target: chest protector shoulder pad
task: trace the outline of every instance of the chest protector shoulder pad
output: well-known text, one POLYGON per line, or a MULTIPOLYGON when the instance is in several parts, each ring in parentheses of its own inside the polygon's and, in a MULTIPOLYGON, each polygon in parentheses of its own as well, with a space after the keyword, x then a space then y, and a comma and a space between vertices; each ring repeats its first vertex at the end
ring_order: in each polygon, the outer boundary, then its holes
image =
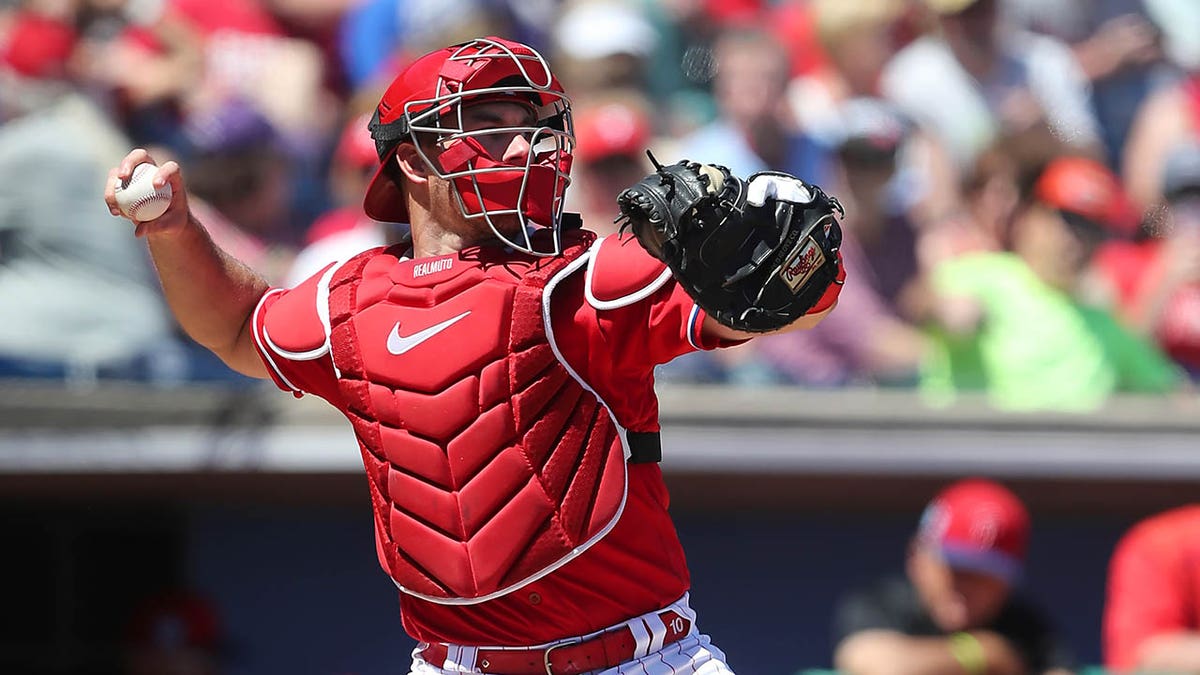
POLYGON ((400 261, 392 255, 366 254, 345 264, 330 283, 330 342, 346 414, 355 429, 369 479, 380 562, 404 592, 442 604, 473 604, 504 595, 558 568, 606 535, 620 516, 626 498, 625 434, 596 395, 557 357, 552 334, 546 327, 549 287, 584 263, 591 237, 579 237, 557 258, 523 257, 489 247, 471 248, 455 255, 400 261))

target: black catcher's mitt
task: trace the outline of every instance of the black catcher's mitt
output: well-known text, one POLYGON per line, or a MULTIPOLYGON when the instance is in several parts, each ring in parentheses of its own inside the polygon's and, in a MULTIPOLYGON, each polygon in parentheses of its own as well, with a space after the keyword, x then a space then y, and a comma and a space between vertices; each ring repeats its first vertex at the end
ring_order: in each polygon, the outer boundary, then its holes
POLYGON ((742 181, 724 167, 685 161, 663 167, 650 156, 657 170, 618 195, 621 228, 629 227, 645 249, 669 266, 677 280, 704 310, 722 324, 744 332, 767 332, 782 328, 813 309, 824 297, 823 310, 840 289, 829 289, 844 278, 838 253, 842 237, 838 217, 845 214, 839 202, 816 187, 783 173, 762 172, 742 181))

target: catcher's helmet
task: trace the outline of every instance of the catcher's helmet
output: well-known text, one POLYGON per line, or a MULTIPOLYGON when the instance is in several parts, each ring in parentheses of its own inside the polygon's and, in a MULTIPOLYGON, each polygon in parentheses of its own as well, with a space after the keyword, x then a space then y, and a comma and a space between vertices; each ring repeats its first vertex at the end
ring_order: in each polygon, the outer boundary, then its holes
POLYGON ((409 218, 397 181, 397 169, 392 159, 400 142, 413 141, 419 155, 436 175, 451 182, 465 217, 484 219, 496 235, 509 246, 537 255, 555 255, 561 252, 560 225, 575 143, 568 98, 543 57, 530 46, 496 37, 486 37, 434 51, 416 60, 397 76, 381 98, 369 127, 382 163, 367 190, 364 205, 368 216, 381 221, 406 222, 409 218), (463 105, 494 101, 513 101, 534 108, 537 120, 526 126, 463 130, 463 105), (512 163, 488 154, 479 138, 487 134, 523 134, 531 148, 523 162, 512 163), (536 247, 530 235, 531 224, 552 228, 551 244, 536 247), (502 231, 493 217, 515 215, 521 226, 514 231, 502 231), (420 134, 427 134, 437 145, 418 143, 420 134))

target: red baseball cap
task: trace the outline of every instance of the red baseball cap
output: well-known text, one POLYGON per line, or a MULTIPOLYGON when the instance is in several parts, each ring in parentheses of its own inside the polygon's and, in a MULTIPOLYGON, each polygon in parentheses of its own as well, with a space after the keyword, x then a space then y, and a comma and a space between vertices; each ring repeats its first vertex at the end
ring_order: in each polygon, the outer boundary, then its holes
POLYGON ((375 144, 370 134, 368 127, 371 115, 365 113, 355 117, 347 123, 343 129, 334 152, 334 159, 338 162, 347 166, 366 168, 376 167, 380 162, 375 144))
POLYGON ((0 62, 22 76, 40 79, 64 77, 66 71, 66 64, 75 47, 77 36, 73 27, 67 23, 55 18, 43 16, 28 11, 18 12, 5 36, 0 36, 0 62))
POLYGON ((575 131, 577 143, 575 156, 579 161, 590 162, 614 156, 641 156, 647 148, 651 133, 651 124, 647 113, 634 104, 620 101, 612 101, 589 107, 579 107, 575 117, 575 131))
POLYGON ((1119 180, 1115 174, 1100 162, 1082 157, 1061 157, 1050 162, 1042 172, 1035 185, 1034 194, 1037 200, 1057 210, 1079 216, 1115 234, 1128 235, 1135 233, 1139 224, 1138 215, 1126 196, 1119 180))
POLYGON ((1027 551, 1030 526, 1030 518, 1024 505, 1013 493, 998 483, 983 479, 973 478, 957 482, 943 489, 927 506, 921 518, 917 536, 918 542, 935 550, 952 569, 987 573, 1011 583, 1020 578, 1027 551))

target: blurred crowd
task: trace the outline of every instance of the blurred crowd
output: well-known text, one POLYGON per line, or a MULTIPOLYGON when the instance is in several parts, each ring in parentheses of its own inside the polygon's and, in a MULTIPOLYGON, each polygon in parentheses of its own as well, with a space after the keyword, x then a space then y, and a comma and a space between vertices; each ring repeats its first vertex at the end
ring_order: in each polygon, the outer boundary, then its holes
POLYGON ((1114 392, 1186 393, 1200 370, 1200 22, 1200 3, 1184 0, 6 0, 0 6, 0 321, 0 377, 137 378, 156 383, 240 379, 182 337, 163 305, 143 244, 107 212, 101 196, 107 171, 134 145, 182 163, 197 215, 221 246, 280 285, 294 285, 331 260, 397 239, 404 225, 370 221, 360 209, 364 185, 378 162, 366 118, 399 65, 431 49, 481 35, 511 36, 544 50, 574 100, 577 143, 569 204, 592 230, 612 234, 616 194, 650 170, 646 148, 666 162, 684 158, 726 165, 740 175, 779 169, 821 185, 846 205, 844 256, 851 274, 837 311, 816 329, 765 338, 730 350, 689 355, 660 370, 661 381, 763 385, 912 387, 937 405, 979 391, 1002 409, 1093 409, 1114 392))

